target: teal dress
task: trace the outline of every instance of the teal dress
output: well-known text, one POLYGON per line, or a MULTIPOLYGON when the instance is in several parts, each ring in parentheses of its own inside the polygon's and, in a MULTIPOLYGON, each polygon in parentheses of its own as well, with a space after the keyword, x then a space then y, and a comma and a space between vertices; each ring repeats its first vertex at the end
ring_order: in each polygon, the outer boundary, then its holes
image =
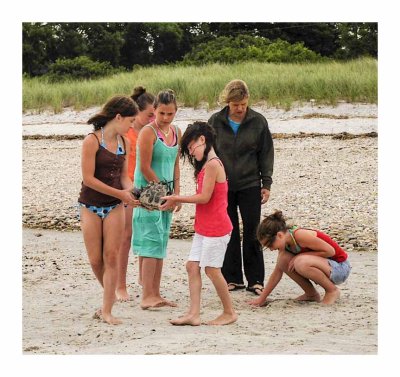
MULTIPOLYGON (((161 259, 166 258, 166 252, 172 218, 172 211, 149 211, 141 207, 137 207, 134 211, 132 222, 132 228, 133 232, 132 239, 132 249, 134 254, 140 256, 161 259)), ((156 130, 151 126, 145 126, 152 128, 156 135, 156 140, 153 149, 151 167, 159 179, 173 182, 175 164, 178 151, 178 144, 170 147, 165 144, 158 138, 156 130)), ((140 168, 140 157, 139 148, 137 145, 136 166, 134 177, 135 187, 139 188, 146 185, 148 182, 143 175, 140 168)), ((175 126, 176 135, 178 135, 178 131, 175 126)))

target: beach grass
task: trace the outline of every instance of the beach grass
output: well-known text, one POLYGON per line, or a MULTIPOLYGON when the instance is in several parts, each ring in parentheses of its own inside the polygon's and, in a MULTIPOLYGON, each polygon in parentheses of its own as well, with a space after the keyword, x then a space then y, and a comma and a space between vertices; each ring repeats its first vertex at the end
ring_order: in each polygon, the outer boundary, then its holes
POLYGON ((335 105, 339 101, 377 103, 377 59, 363 58, 344 62, 332 61, 315 63, 287 64, 248 62, 233 64, 212 64, 201 66, 168 65, 148 67, 136 67, 130 72, 121 73, 101 79, 91 80, 68 81, 60 83, 50 83, 46 78, 23 78, 23 111, 40 111, 49 110, 57 113, 67 106, 79 111, 89 107, 102 105, 107 99, 116 94, 130 95, 135 86, 141 85, 154 94, 163 89, 170 88, 176 92, 179 105, 196 108, 205 104, 210 108, 217 108, 219 95, 226 83, 233 79, 242 79, 248 84, 250 91, 250 104, 264 102, 269 106, 289 108, 295 103, 302 103, 314 100, 316 104, 328 104, 335 105))

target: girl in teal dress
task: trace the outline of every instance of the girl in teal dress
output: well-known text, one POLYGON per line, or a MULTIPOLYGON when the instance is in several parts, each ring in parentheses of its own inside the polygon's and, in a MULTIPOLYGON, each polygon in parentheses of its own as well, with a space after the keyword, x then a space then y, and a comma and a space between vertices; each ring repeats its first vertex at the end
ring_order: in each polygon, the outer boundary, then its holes
MULTIPOLYGON (((171 125, 177 110, 176 98, 173 90, 165 90, 158 93, 154 104, 155 112, 155 120, 141 129, 138 139, 136 166, 134 178, 135 186, 139 188, 146 185, 150 181, 169 181, 175 195, 180 193, 180 187, 179 180, 180 176, 178 151, 181 134, 179 128, 171 125)), ((142 293, 141 306, 143 310, 150 307, 171 306, 177 305, 160 296, 160 288, 163 260, 166 256, 166 250, 169 237, 172 213, 180 210, 181 204, 173 205, 168 211, 149 211, 141 207, 135 209, 132 225, 133 229, 132 245, 133 253, 139 256, 141 264, 140 276, 142 284, 142 293)))

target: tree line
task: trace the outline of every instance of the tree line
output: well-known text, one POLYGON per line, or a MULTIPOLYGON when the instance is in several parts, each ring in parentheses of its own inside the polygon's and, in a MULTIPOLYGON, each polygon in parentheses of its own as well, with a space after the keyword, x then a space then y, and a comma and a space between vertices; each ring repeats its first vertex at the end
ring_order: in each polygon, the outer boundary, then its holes
POLYGON ((224 56, 219 53, 218 58, 231 62, 237 56, 243 57, 243 43, 247 43, 248 59, 264 59, 271 55, 271 51, 280 51, 274 56, 283 56, 282 49, 286 51, 286 60, 289 53, 304 57, 313 58, 317 57, 346 60, 366 56, 377 58, 378 23, 237 23, 200 22, 196 23, 22 23, 23 43, 23 73, 28 76, 40 76, 48 73, 54 64, 80 58, 80 65, 87 61, 103 63, 102 69, 130 70, 138 65, 143 66, 177 63, 205 63, 216 49, 221 50, 221 45, 231 44, 224 56), (264 44, 269 50, 262 50, 264 44))

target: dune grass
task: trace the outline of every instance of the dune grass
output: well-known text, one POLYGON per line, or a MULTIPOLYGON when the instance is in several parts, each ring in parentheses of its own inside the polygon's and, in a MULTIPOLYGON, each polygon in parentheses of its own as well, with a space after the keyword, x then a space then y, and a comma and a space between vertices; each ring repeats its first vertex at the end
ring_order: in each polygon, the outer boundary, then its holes
POLYGON ((65 106, 80 110, 93 106, 99 106, 114 94, 130 95, 134 86, 141 85, 146 87, 148 91, 156 94, 159 90, 170 88, 176 91, 180 106, 196 107, 205 102, 211 108, 218 106, 218 97, 226 83, 232 79, 239 78, 247 82, 251 96, 251 103, 266 102, 268 106, 289 108, 296 102, 306 102, 313 98, 317 104, 335 104, 339 101, 377 103, 377 60, 370 58, 364 58, 346 62, 337 61, 303 64, 280 64, 249 62, 230 65, 212 64, 199 67, 169 66, 158 66, 143 68, 136 68, 132 72, 122 73, 102 79, 81 81, 71 81, 60 83, 49 83, 45 78, 23 78, 23 111, 37 111, 50 110, 59 113, 65 106))

